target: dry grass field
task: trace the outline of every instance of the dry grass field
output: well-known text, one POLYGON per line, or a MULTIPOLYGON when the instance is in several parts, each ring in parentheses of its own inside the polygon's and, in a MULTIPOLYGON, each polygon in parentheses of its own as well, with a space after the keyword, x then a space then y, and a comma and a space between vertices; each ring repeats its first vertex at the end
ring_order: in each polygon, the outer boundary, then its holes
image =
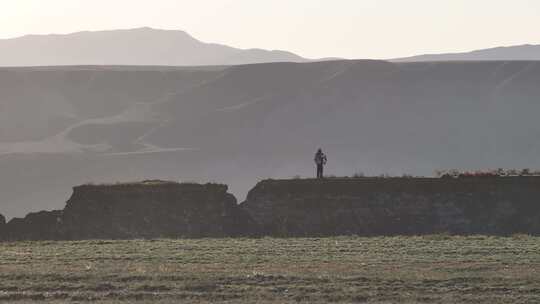
POLYGON ((521 236, 503 238, 479 236, 471 237, 454 237, 439 235, 420 237, 390 237, 368 238, 355 237, 278 239, 272 238, 246 239, 150 240, 119 241, 35 242, 0 243, 0 302, 34 302, 57 303, 69 302, 130 303, 136 302, 173 303, 213 303, 217 302, 242 303, 325 303, 329 302, 358 303, 540 303, 540 238, 521 236))

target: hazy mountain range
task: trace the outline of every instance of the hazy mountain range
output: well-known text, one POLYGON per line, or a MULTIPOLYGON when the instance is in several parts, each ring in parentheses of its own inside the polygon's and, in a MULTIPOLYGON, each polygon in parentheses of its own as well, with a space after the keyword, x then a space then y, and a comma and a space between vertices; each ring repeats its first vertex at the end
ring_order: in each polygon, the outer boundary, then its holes
POLYGON ((70 65, 160 65, 181 66, 204 65, 228 65, 271 62, 302 62, 307 60, 290 52, 275 50, 271 51, 259 49, 240 49, 218 44, 201 42, 183 31, 175 30, 159 30, 145 27, 136 29, 87 32, 80 32, 64 35, 29 35, 18 38, 0 40, 0 66, 47 66, 70 65))
POLYGON ((513 60, 517 61, 519 60, 528 61, 533 60, 535 61, 540 60, 540 45, 521 45, 517 46, 500 47, 478 50, 462 53, 434 54, 428 54, 392 60, 396 62, 405 62, 448 61, 506 61, 513 60))
MULTIPOLYGON (((254 49, 240 49, 218 44, 201 42, 183 31, 175 30, 162 30, 145 27, 135 29, 86 32, 81 32, 64 35, 29 35, 18 38, 0 40, 0 66, 10 67, 19 66, 54 66, 77 65, 146 65, 173 66, 232 65, 275 62, 304 62, 313 61, 287 51, 254 49)), ((450 61, 515 60, 540 60, 540 45, 524 45, 523 46, 501 47, 464 53, 417 56, 392 60, 398 62, 427 61, 450 61)), ((338 58, 324 58, 316 61, 329 60, 338 58)))
POLYGON ((540 125, 537 117, 540 110, 540 62, 524 61, 393 63, 382 61, 331 61, 304 63, 275 63, 221 67, 178 68, 170 67, 73 67, 0 68, 0 212, 9 216, 21 215, 31 210, 62 208, 72 186, 87 182, 116 182, 158 178, 191 181, 214 181, 227 183, 240 199, 259 179, 314 175, 313 156, 319 146, 328 154, 328 174, 351 175, 356 172, 431 175, 435 169, 448 168, 468 169, 540 167, 540 125))

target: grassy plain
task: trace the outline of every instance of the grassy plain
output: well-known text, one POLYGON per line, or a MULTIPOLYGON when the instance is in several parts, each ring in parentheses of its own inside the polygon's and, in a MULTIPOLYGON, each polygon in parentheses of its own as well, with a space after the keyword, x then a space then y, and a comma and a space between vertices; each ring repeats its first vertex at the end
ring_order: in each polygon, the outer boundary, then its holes
POLYGON ((339 302, 346 303, 540 303, 540 237, 518 236, 505 238, 480 236, 470 237, 426 236, 422 237, 385 237, 369 238, 355 237, 278 239, 274 238, 248 239, 148 240, 120 241, 32 242, 0 243, 0 302, 41 302, 52 303, 75 302, 126 303, 141 302, 170 303, 208 303, 212 302, 253 303, 339 302))

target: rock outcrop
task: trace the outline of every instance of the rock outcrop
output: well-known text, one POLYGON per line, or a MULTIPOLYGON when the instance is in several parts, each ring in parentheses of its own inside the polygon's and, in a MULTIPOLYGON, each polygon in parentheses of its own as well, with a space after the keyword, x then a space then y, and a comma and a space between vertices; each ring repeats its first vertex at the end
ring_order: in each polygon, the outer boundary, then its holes
POLYGON ((230 237, 251 235, 255 225, 247 213, 238 206, 235 197, 227 192, 227 186, 216 184, 182 184, 158 181, 149 181, 140 183, 109 185, 85 185, 76 187, 64 210, 58 211, 33 213, 23 218, 14 218, 5 226, 0 225, 0 240, 63 240, 108 239, 158 238, 205 237, 230 237))
POLYGON ((5 217, 1 214, 0 215, 0 240, 2 240, 6 237, 4 235, 5 233, 5 227, 6 221, 5 217))
POLYGON ((222 237, 251 235, 253 223, 248 214, 238 206, 235 197, 227 192, 227 186, 215 184, 181 184, 164 182, 146 183, 97 186, 88 185, 76 187, 64 210, 63 221, 64 236, 68 239, 88 239, 165 238, 190 237, 222 237))
POLYGON ((540 177, 475 177, 471 178, 362 178, 311 180, 268 180, 260 183, 250 191, 245 202, 238 206, 233 195, 227 192, 227 186, 218 184, 182 184, 159 181, 110 185, 85 185, 76 187, 64 210, 33 212, 24 218, 14 218, 7 223, 0 215, 0 240, 60 240, 207 237, 272 236, 397 235, 412 235, 441 233, 507 235, 519 233, 540 235, 540 177))
POLYGON ((511 178, 470 178, 448 179, 412 178, 368 178, 346 179, 304 180, 270 180, 261 182, 249 193, 246 201, 241 205, 260 226, 264 234, 276 236, 298 236, 361 235, 407 235, 440 233, 463 234, 490 234, 505 235, 517 233, 540 234, 540 177, 513 177, 511 178))
POLYGON ((62 211, 55 210, 57 211, 43 211, 29 214, 24 218, 13 218, 5 225, 3 230, 4 232, 0 239, 11 241, 20 240, 57 240, 62 238, 61 229, 62 231, 62 211))

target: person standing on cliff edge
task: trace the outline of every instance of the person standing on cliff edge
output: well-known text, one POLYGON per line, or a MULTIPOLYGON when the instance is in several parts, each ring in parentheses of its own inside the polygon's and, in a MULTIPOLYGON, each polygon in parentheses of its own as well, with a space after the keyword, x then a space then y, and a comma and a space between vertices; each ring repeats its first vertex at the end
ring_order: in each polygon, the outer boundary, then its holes
POLYGON ((314 160, 317 168, 317 178, 322 180, 323 176, 324 164, 325 166, 327 162, 327 158, 326 156, 322 151, 322 149, 318 149, 318 151, 316 152, 314 160))

